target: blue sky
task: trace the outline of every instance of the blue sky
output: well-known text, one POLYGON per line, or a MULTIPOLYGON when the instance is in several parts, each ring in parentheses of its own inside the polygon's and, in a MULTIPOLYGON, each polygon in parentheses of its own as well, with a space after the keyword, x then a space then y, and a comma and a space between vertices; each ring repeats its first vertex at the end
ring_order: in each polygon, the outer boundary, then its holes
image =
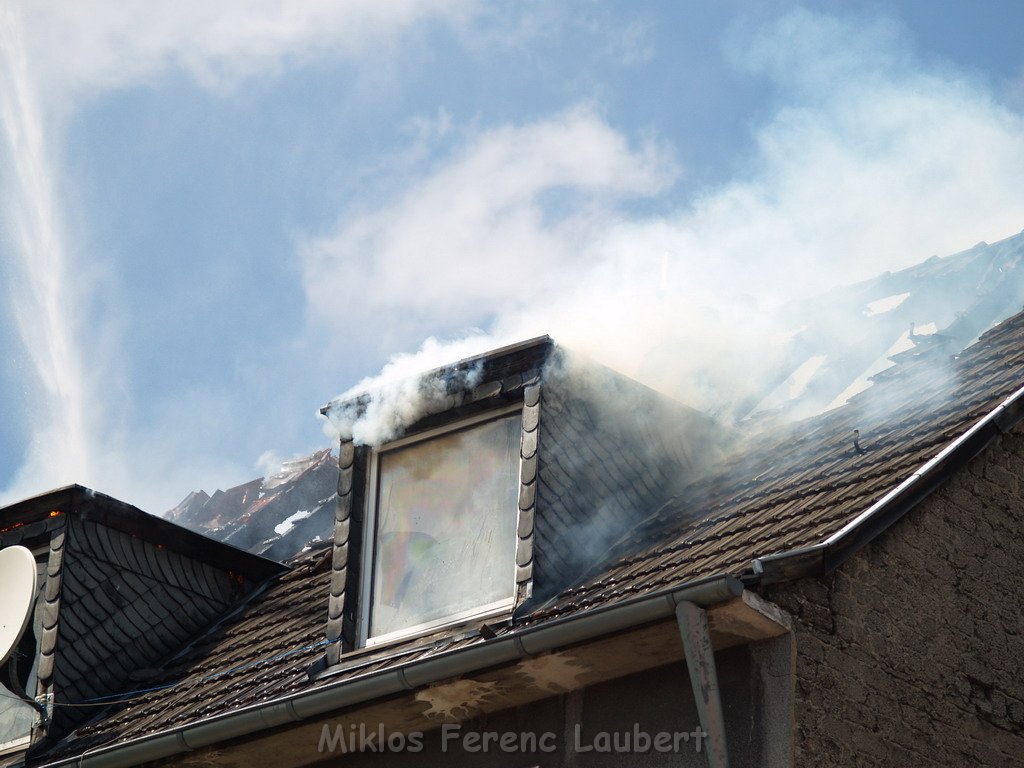
POLYGON ((690 384, 696 372, 717 367, 723 379, 740 374, 744 357, 770 347, 778 332, 759 313, 778 302, 1016 233, 1024 221, 1024 54, 1019 43, 1024 7, 1018 2, 846 2, 482 3, 466 0, 94 2, 12 2, 0 10, 0 186, 5 201, 0 236, 0 396, 0 498, 7 501, 75 481, 160 512, 195 488, 227 487, 268 471, 276 460, 330 445, 315 412, 318 406, 433 336, 446 340, 395 364, 403 371, 505 340, 544 331, 701 406, 709 394, 690 384))

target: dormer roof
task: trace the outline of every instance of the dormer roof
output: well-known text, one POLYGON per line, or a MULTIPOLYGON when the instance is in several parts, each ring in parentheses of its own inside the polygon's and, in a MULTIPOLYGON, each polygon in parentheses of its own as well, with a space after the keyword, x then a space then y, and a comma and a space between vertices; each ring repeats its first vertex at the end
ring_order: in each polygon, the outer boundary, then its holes
POLYGON ((44 730, 48 739, 59 738, 107 706, 110 698, 145 681, 147 671, 162 665, 199 633, 220 618, 265 581, 285 570, 284 566, 205 537, 148 514, 135 507, 76 484, 41 494, 0 509, 0 546, 24 545, 45 565, 45 583, 41 596, 41 634, 39 638, 38 688, 29 694, 48 702, 49 720, 44 730))

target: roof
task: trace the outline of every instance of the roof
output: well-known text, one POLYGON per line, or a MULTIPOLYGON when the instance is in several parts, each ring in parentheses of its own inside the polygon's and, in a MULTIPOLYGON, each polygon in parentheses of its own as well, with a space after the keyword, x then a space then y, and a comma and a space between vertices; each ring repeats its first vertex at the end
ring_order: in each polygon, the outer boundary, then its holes
MULTIPOLYGON (((693 483, 656 511, 634 536, 622 541, 585 580, 516 619, 521 624, 540 624, 722 573, 754 578, 753 560, 822 544, 879 502, 994 411, 1024 385, 1024 313, 997 325, 955 359, 933 349, 910 350, 869 389, 841 408, 813 419, 764 432, 736 447, 727 470, 693 483), (854 443, 854 429, 860 430, 858 448, 854 443)), ((485 642, 480 636, 449 637, 427 646, 406 645, 388 652, 348 654, 328 679, 310 680, 306 670, 323 654, 331 566, 329 548, 315 550, 291 562, 294 567, 176 659, 147 687, 171 686, 133 696, 130 702, 115 707, 63 745, 58 754, 73 754, 104 743, 134 739, 327 684, 485 642)), ((956 444, 976 453, 980 444, 956 444)))
POLYGON ((110 496, 76 484, 55 489, 0 508, 0 536, 3 546, 18 544, 39 535, 52 527, 57 518, 53 513, 69 514, 96 522, 130 536, 205 562, 216 563, 219 567, 243 575, 252 582, 260 582, 282 570, 280 563, 258 556, 192 531, 145 512, 134 506, 110 496))
POLYGON ((45 733, 48 740, 58 739, 96 712, 84 702, 101 702, 131 686, 140 671, 161 664, 183 644, 200 633, 269 578, 286 570, 286 566, 236 549, 167 523, 123 502, 79 486, 67 486, 0 509, 0 546, 23 545, 32 549, 46 570, 45 588, 39 600, 35 638, 39 645, 34 694, 45 695, 55 708, 45 733))
POLYGON ((93 724, 80 729, 74 739, 56 754, 79 751, 115 738, 128 739, 208 717, 211 713, 270 699, 296 690, 308 684, 307 670, 316 657, 323 654, 331 554, 330 547, 322 546, 293 560, 291 570, 172 659, 161 671, 137 686, 147 691, 130 697, 130 702, 117 704, 93 724))
POLYGON ((873 386, 842 407, 820 417, 773 429, 742 446, 727 463, 728 469, 691 485, 656 512, 633 538, 618 545, 619 558, 532 615, 531 620, 552 617, 715 573, 743 573, 755 559, 819 544, 842 529, 1024 385, 1024 316, 1023 312, 996 326, 955 359, 934 350, 904 353, 897 366, 876 377, 873 386))
POLYGON ((204 720, 211 716, 273 700, 292 693, 372 673, 415 660, 435 656, 482 642, 480 636, 448 638, 425 647, 408 644, 391 653, 368 654, 351 660, 342 673, 321 681, 311 681, 308 672, 313 662, 323 656, 326 639, 326 621, 331 569, 331 547, 321 546, 290 561, 292 567, 277 582, 212 628, 210 632, 173 659, 160 673, 140 684, 138 693, 128 695, 128 702, 118 703, 47 755, 48 760, 78 753, 115 741, 129 741, 204 720))
POLYGON ((216 490, 212 496, 201 490, 190 493, 175 507, 167 512, 167 519, 224 542, 276 560, 284 560, 301 552, 305 547, 330 537, 333 531, 338 465, 329 448, 305 457, 285 461, 277 473, 223 490, 216 490))

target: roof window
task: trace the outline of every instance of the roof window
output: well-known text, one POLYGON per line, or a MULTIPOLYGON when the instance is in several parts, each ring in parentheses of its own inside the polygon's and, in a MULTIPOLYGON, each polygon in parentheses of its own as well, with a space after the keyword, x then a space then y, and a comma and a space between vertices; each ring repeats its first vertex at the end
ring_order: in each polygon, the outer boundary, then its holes
POLYGON ((367 523, 361 630, 363 644, 371 645, 461 623, 481 620, 511 611, 515 593, 516 534, 520 475, 521 405, 511 410, 487 414, 383 446, 371 455, 367 523))

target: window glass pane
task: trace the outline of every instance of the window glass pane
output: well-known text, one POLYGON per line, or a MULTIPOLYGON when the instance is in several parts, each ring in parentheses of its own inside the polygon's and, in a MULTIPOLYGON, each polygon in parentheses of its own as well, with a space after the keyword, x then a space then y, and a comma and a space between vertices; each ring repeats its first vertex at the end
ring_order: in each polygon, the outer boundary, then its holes
POLYGON ((29 736, 32 727, 37 717, 37 713, 32 707, 18 699, 15 694, 0 683, 0 751, 12 746, 29 736))
POLYGON ((376 512, 376 533, 369 637, 374 637, 458 616, 513 597, 521 419, 518 414, 383 453, 379 460, 379 494, 376 512))

